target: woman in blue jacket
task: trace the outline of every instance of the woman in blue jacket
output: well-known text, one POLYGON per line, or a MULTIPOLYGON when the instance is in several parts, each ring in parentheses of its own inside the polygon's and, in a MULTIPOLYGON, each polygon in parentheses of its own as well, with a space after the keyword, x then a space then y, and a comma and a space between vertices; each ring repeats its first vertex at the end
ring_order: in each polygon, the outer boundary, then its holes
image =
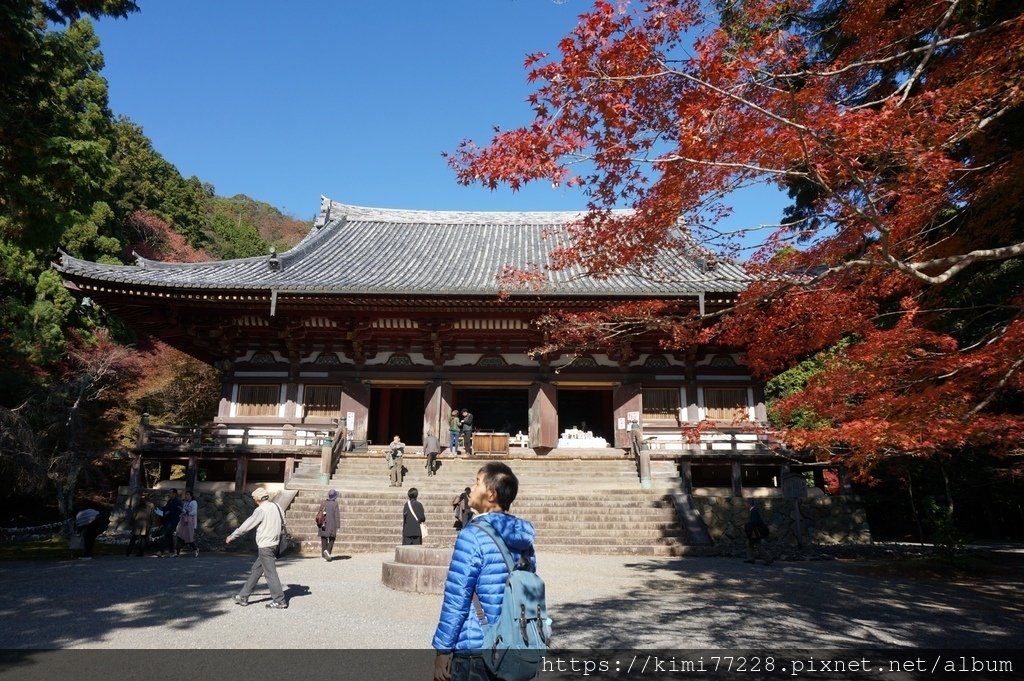
POLYGON ((474 593, 478 595, 483 610, 489 622, 497 622, 509 572, 498 547, 476 524, 480 522, 487 522, 505 542, 515 563, 525 558, 534 572, 536 567, 533 545, 535 533, 532 523, 509 514, 508 509, 518 493, 518 480, 509 467, 503 463, 491 462, 482 467, 470 492, 470 505, 476 512, 472 522, 458 533, 447 577, 439 622, 431 645, 437 652, 434 674, 435 681, 467 679, 473 672, 481 678, 489 678, 482 659, 478 654, 483 644, 483 632, 474 612, 472 603, 474 593))

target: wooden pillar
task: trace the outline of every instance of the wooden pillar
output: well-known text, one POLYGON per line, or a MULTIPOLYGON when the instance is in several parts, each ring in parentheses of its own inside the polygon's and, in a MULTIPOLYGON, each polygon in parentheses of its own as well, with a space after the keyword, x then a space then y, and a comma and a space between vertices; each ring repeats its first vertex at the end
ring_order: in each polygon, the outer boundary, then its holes
POLYGON ((234 393, 234 388, 233 377, 230 372, 222 372, 221 396, 219 401, 217 419, 223 419, 231 416, 231 409, 234 393))
POLYGON ((187 462, 185 481, 185 489, 194 492, 198 476, 198 461, 196 455, 190 455, 187 462))
POLYGON ((754 409, 755 420, 760 423, 765 423, 768 419, 767 414, 765 393, 763 384, 758 383, 753 387, 754 409))
POLYGON ((129 489, 134 492, 134 491, 144 488, 143 471, 143 459, 141 454, 137 454, 132 460, 130 472, 129 489))
POLYGON ((247 479, 248 457, 243 455, 236 458, 235 485, 235 491, 240 493, 243 492, 247 483, 247 479))
POLYGON ((368 440, 368 421, 370 398, 370 390, 368 386, 360 382, 350 381, 343 384, 341 403, 341 418, 346 419, 349 412, 353 413, 353 422, 350 436, 352 440, 368 440))
POLYGON ((163 459, 160 463, 160 481, 170 480, 172 469, 172 462, 163 459))
POLYGON ((680 464, 680 472, 683 492, 687 494, 691 494, 693 489, 692 476, 692 468, 690 460, 683 460, 680 464))
POLYGON ((447 413, 443 409, 442 385, 440 381, 434 381, 425 385, 424 394, 424 406, 423 435, 429 432, 438 437, 439 441, 445 442, 447 437, 447 413))
POLYGON ((529 435, 531 448, 553 448, 557 446, 558 432, 557 393, 553 384, 537 382, 530 385, 530 418, 529 435))
POLYGON ((631 434, 628 414, 632 412, 641 413, 642 407, 642 388, 641 383, 625 383, 614 388, 612 396, 613 406, 614 434, 614 446, 620 448, 629 448, 631 444, 631 434))
POLYGON ((736 497, 743 497, 742 488, 742 464, 738 461, 731 462, 732 484, 732 495, 736 497))
POLYGON ((448 425, 448 419, 452 411, 455 407, 454 396, 454 388, 450 382, 440 382, 440 396, 441 400, 440 409, 441 413, 440 428, 443 433, 447 433, 448 425))
POLYGON ((839 480, 839 495, 849 495, 851 491, 851 486, 849 472, 845 466, 840 465, 837 469, 837 472, 839 480))

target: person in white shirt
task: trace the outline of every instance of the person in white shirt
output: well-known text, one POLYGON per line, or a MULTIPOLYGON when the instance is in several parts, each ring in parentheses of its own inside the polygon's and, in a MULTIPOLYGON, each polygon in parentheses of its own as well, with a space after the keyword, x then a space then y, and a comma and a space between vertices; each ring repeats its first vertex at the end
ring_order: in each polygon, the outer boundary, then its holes
POLYGON ((276 555, 279 537, 283 529, 283 512, 277 504, 270 501, 269 492, 264 488, 258 488, 252 492, 252 497, 257 504, 256 508, 248 519, 224 540, 228 544, 255 528, 258 555, 252 567, 249 577, 238 594, 233 597, 233 601, 240 606, 248 606, 248 599, 261 576, 265 576, 272 600, 266 607, 272 609, 286 609, 288 605, 276 568, 276 555))

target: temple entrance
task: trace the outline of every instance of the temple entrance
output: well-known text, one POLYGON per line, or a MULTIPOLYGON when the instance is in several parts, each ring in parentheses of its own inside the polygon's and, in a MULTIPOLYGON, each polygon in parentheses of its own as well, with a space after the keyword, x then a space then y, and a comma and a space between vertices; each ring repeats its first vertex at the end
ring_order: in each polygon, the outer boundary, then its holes
POLYGON ((461 411, 464 407, 474 415, 474 428, 479 431, 505 432, 514 435, 520 432, 527 434, 529 430, 529 390, 525 388, 455 388, 453 392, 453 405, 461 411))
POLYGON ((424 390, 420 387, 405 388, 389 387, 372 387, 370 393, 369 421, 367 431, 367 437, 374 445, 383 445, 392 441, 393 437, 397 434, 407 446, 420 446, 422 442, 424 403, 424 390))
POLYGON ((584 432, 591 431, 595 438, 604 438, 609 445, 613 445, 615 434, 614 430, 612 389, 593 388, 577 389, 558 386, 558 429, 560 435, 570 429, 574 428, 584 432))

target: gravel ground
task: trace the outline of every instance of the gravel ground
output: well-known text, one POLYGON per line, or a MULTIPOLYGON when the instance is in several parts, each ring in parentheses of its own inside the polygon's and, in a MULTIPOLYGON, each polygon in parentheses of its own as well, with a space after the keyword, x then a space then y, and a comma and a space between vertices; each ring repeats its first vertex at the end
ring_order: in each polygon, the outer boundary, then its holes
MULTIPOLYGON (((1019 556, 1006 558, 1017 563, 994 578, 964 584, 883 576, 868 572, 864 561, 778 561, 771 567, 728 558, 650 558, 551 554, 539 556, 558 647, 579 649, 666 648, 802 648, 827 647, 1018 648, 1024 631, 1024 576, 1019 556)), ((357 649, 428 648, 439 613, 440 596, 393 591, 381 585, 381 565, 391 554, 355 554, 328 563, 318 559, 285 559, 278 567, 291 604, 287 611, 268 611, 269 595, 262 581, 246 609, 233 605, 230 599, 243 582, 252 560, 251 556, 205 553, 198 557, 162 558, 101 557, 91 561, 36 562, 16 561, 0 564, 0 578, 7 591, 0 603, 0 649, 225 649, 238 648, 357 649)))

